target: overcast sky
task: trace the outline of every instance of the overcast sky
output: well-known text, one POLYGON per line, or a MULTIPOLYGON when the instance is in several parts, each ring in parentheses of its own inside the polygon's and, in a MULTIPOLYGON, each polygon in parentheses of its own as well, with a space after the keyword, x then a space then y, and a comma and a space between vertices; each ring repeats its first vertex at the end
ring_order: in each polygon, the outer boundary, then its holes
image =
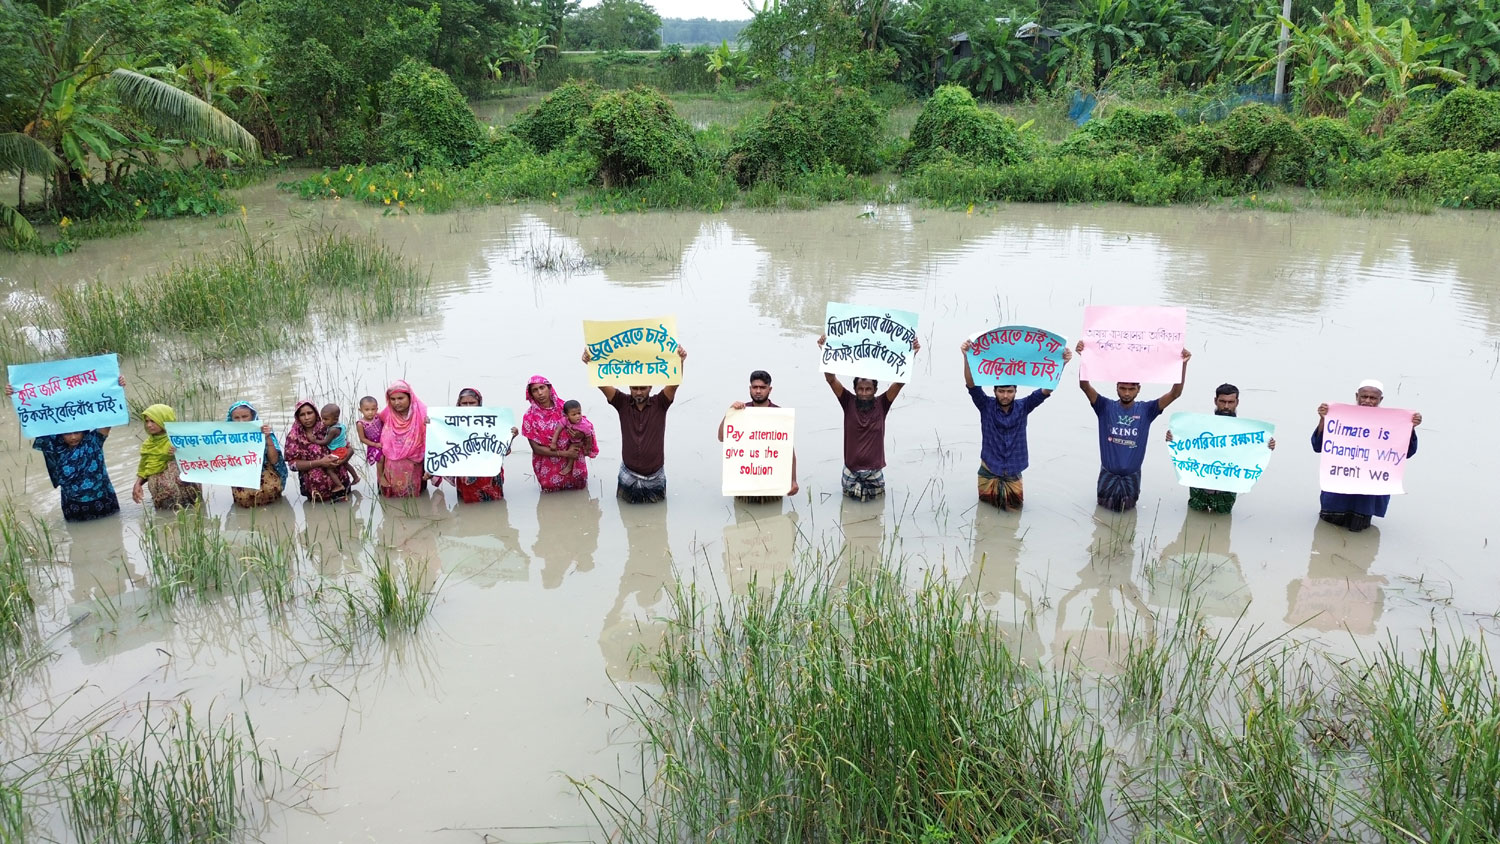
MULTIPOLYGON (((662 18, 704 18, 726 20, 747 20, 750 16, 743 0, 646 0, 662 18)), ((597 5, 597 0, 585 0, 584 6, 597 5)))

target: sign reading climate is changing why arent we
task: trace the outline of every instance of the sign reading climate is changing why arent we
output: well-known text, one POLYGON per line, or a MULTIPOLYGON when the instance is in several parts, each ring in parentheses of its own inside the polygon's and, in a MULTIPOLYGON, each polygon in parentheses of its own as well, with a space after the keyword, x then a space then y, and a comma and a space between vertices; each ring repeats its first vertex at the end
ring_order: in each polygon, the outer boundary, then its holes
POLYGON ((908 380, 917 342, 918 314, 908 311, 829 302, 827 306, 825 336, 820 371, 854 377, 869 378, 879 381, 904 383, 908 380))
POLYGON ((1245 418, 1199 413, 1175 413, 1170 417, 1169 426, 1173 440, 1167 444, 1180 485, 1196 488, 1239 493, 1249 492, 1266 468, 1272 455, 1269 444, 1276 427, 1269 423, 1245 418))
POLYGON ((24 435, 31 438, 128 424, 129 416, 124 390, 119 384, 119 365, 116 354, 8 366, 7 381, 14 389, 12 399, 24 435))
POLYGON ((972 376, 976 385, 984 387, 1007 385, 1055 389, 1060 385, 1063 369, 1062 353, 1068 341, 1061 336, 1038 328, 1012 325, 995 328, 973 338, 967 353, 972 376))
POLYGON ((1182 365, 1181 355, 1185 342, 1186 308, 1175 307, 1087 306, 1085 310, 1082 338, 1085 348, 1081 361, 1080 376, 1083 380, 1174 384, 1180 380, 1182 365))
POLYGON ((723 494, 727 496, 764 496, 785 495, 791 488, 794 439, 795 411, 789 408, 748 408, 729 411, 725 416, 723 451, 723 494))
POLYGON ((583 321, 585 343, 590 355, 588 366, 591 385, 619 387, 681 384, 682 375, 681 361, 679 357, 675 316, 633 320, 583 321))
POLYGON ((513 410, 502 407, 455 407, 429 407, 426 431, 426 456, 424 462, 426 471, 433 476, 456 477, 493 477, 501 472, 504 457, 508 454, 512 427, 516 426, 513 410))
POLYGON ((186 482, 247 488, 260 488, 266 446, 260 421, 248 422, 169 422, 164 427, 173 449, 182 480, 186 482))
POLYGON ((1404 494, 1404 472, 1412 428, 1412 410, 1330 403, 1326 416, 1322 421, 1323 442, 1320 458, 1321 491, 1338 493, 1379 495, 1404 494))

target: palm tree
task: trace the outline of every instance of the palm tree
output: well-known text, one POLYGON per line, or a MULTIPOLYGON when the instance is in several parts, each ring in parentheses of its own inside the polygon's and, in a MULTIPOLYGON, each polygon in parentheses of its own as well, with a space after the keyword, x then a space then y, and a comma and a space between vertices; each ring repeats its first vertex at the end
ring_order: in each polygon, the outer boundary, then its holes
POLYGON ((0 227, 9 228, 20 241, 29 241, 35 237, 35 230, 17 209, 24 199, 25 175, 29 172, 43 174, 49 174, 64 167, 64 163, 42 143, 27 135, 16 132, 0 133, 0 173, 19 175, 17 207, 0 202, 0 227))

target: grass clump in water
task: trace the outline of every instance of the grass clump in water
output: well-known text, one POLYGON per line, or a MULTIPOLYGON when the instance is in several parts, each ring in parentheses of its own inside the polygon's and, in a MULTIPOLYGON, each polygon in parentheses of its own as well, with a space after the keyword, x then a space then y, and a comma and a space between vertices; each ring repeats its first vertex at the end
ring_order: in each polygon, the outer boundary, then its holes
POLYGON ((326 639, 346 651, 352 651, 372 633, 382 641, 416 632, 430 613, 437 588, 426 589, 423 582, 429 566, 424 560, 402 561, 394 558, 388 549, 382 548, 372 554, 370 571, 357 576, 350 582, 324 584, 313 597, 314 619, 326 639))
POLYGON ((35 518, 24 520, 12 507, 0 508, 0 650, 7 654, 6 663, 12 650, 25 644, 33 627, 35 612, 35 599, 31 591, 27 566, 55 560, 55 546, 46 525, 35 518))
POLYGON ((233 840, 252 816, 269 782, 267 768, 274 763, 261 752, 251 721, 245 718, 243 733, 233 720, 196 720, 190 705, 153 722, 149 699, 138 737, 120 738, 104 734, 89 738, 88 747, 69 762, 63 774, 68 819, 77 840, 105 844, 179 844, 233 840))
POLYGON ((162 604, 170 607, 189 594, 203 599, 226 594, 238 603, 253 593, 259 592, 268 612, 277 614, 294 599, 298 556, 294 538, 256 533, 244 547, 226 537, 210 519, 201 506, 177 512, 171 521, 150 521, 143 532, 142 545, 149 567, 154 594, 162 604))
POLYGON ((643 762, 656 773, 639 802, 597 783, 582 786, 628 841, 915 841, 1072 840, 1102 820, 1101 785, 1106 763, 1101 731, 1067 716, 1056 687, 1036 667, 1022 665, 982 607, 954 587, 931 580, 912 593, 895 570, 856 568, 844 590, 828 586, 824 577, 785 581, 773 594, 757 589, 727 605, 706 602, 693 586, 678 586, 673 595, 677 616, 651 664, 663 688, 656 696, 642 693, 627 703, 635 721, 645 732, 650 757, 643 762))
POLYGON ((95 282, 59 293, 55 317, 68 352, 81 355, 105 353, 141 354, 156 347, 158 341, 183 337, 204 350, 225 358, 272 350, 288 342, 293 328, 308 321, 313 301, 328 302, 331 315, 363 321, 384 319, 419 308, 430 278, 380 242, 328 231, 300 239, 295 247, 283 249, 270 240, 257 242, 244 233, 235 248, 224 254, 200 258, 127 286, 95 282))

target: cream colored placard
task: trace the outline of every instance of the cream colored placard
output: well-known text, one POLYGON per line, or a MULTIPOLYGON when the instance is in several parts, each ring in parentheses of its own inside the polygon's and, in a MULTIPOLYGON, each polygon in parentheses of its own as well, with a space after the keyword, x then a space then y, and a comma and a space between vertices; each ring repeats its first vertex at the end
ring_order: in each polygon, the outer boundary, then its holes
POLYGON ((724 419, 724 439, 721 445, 723 458, 723 494, 727 496, 758 496, 785 495, 791 487, 795 420, 795 410, 788 408, 763 408, 747 407, 741 410, 729 410, 724 419))

